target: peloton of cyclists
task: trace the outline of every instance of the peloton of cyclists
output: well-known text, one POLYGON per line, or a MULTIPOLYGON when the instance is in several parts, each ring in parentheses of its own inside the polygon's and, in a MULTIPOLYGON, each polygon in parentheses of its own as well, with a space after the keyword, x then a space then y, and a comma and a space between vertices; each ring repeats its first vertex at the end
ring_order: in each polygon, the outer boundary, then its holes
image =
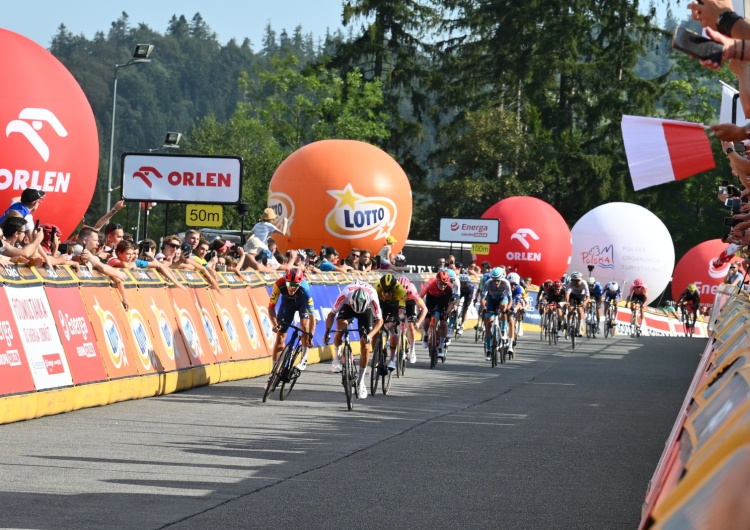
POLYGON ((584 320, 583 307, 590 301, 588 287, 580 272, 573 272, 570 276, 570 280, 566 289, 566 302, 570 307, 568 313, 568 333, 576 333, 578 337, 582 337, 581 329, 570 329, 570 321, 572 317, 572 309, 575 305, 579 316, 579 321, 580 325, 584 325, 585 319, 584 320))
POLYGON ((426 304, 419 294, 413 283, 405 276, 400 276, 397 280, 407 292, 406 305, 407 331, 407 336, 409 348, 409 362, 412 364, 416 363, 415 338, 416 329, 420 327, 424 321, 428 312, 426 304), (417 308, 419 308, 419 315, 417 315, 417 308))
MULTIPOLYGON (((423 285, 420 293, 424 300, 430 315, 439 310, 440 317, 439 328, 438 358, 445 359, 445 343, 447 335, 447 317, 454 304, 454 293, 449 274, 446 270, 440 270, 436 275, 423 285)), ((429 319, 426 319, 423 325, 423 346, 427 348, 427 335, 429 323, 429 319)))
POLYGON ((596 322, 597 328, 601 333, 601 311, 603 292, 603 288, 601 283, 596 281, 595 277, 589 276, 587 279, 588 289, 590 297, 589 304, 596 303, 596 322))
POLYGON ((334 303, 331 311, 326 318, 326 329, 324 339, 325 344, 329 344, 331 329, 335 318, 337 330, 334 335, 335 354, 331 366, 332 372, 339 374, 342 370, 342 330, 346 329, 353 320, 357 318, 360 336, 360 366, 358 386, 358 396, 361 400, 367 397, 367 387, 365 380, 371 341, 382 327, 383 321, 378 296, 374 288, 370 284, 356 282, 345 287, 334 303))
POLYGON ((387 273, 381 277, 379 281, 375 283, 375 288, 381 308, 384 325, 388 327, 390 355, 387 369, 393 371, 396 367, 396 349, 398 345, 398 326, 401 321, 405 319, 407 292, 391 273, 387 273), (386 322, 391 316, 391 322, 386 322))
POLYGON ((635 305, 639 303, 639 322, 643 322, 644 308, 648 299, 648 291, 642 279, 635 279, 632 285, 631 285, 628 298, 631 311, 635 311, 635 305))
MULTIPOLYGON (((511 286, 505 276, 505 270, 500 267, 494 267, 489 274, 489 279, 485 281, 481 296, 480 306, 484 311, 485 339, 485 360, 491 360, 492 332, 492 325, 497 314, 502 322, 508 322, 508 312, 511 300, 511 286)), ((509 341, 508 351, 513 352, 513 341, 509 341)), ((513 321, 510 318, 510 326, 511 330, 508 336, 513 337, 512 326, 513 321)), ((508 327, 506 323, 506 333, 508 327)))
POLYGON ((695 283, 690 283, 677 300, 677 305, 681 307, 683 312, 687 311, 688 313, 692 313, 692 320, 694 323, 697 319, 697 314, 700 303, 700 293, 695 283), (683 308, 682 304, 685 304, 683 308))
POLYGON ((564 324, 563 313, 563 309, 566 303, 566 290, 562 280, 555 280, 550 287, 545 299, 548 304, 556 304, 557 320, 557 333, 558 337, 562 337, 562 327, 564 324))
POLYGON ((315 330, 314 306, 310 288, 303 269, 295 267, 286 271, 285 275, 279 278, 273 285, 268 310, 271 323, 276 333, 275 342, 273 348, 273 362, 277 360, 284 346, 289 325, 293 320, 296 311, 299 315, 301 328, 311 335, 302 335, 301 340, 303 347, 303 355, 297 366, 298 370, 305 370, 307 363, 307 349, 312 346, 312 335, 315 330), (276 304, 281 300, 278 316, 276 312, 276 304))
MULTIPOLYGON (((523 286, 523 282, 518 274, 513 272, 507 275, 507 279, 511 287, 511 300, 510 315, 515 315, 516 311, 522 310, 526 310, 526 292, 523 286)), ((511 318, 512 345, 515 346, 518 338, 522 335, 522 329, 516 329, 515 323, 516 325, 515 319, 511 318)))

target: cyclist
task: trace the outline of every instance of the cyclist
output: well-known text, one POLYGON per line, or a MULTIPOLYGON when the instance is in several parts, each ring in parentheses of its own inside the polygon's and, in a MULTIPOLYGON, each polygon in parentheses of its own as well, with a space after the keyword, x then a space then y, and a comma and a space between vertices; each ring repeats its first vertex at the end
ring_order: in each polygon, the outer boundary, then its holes
MULTIPOLYGON (((447 268, 445 269, 449 276, 452 287, 453 296, 452 297, 452 308, 451 313, 453 314, 453 318, 457 318, 457 313, 460 300, 461 284, 459 277, 453 268, 447 268)), ((453 336, 452 329, 448 328, 447 335, 446 345, 449 345, 453 336)), ((454 265, 455 267, 455 261, 453 261, 454 265)))
POLYGON ((648 292, 646 287, 641 279, 635 279, 632 285, 631 285, 628 298, 631 311, 634 312, 636 303, 640 304, 639 309, 640 317, 639 321, 643 322, 643 309, 646 304, 648 297, 648 292))
POLYGON ((603 288, 600 282, 597 282, 593 276, 588 276, 587 281, 590 298, 589 304, 596 302, 596 320, 597 328, 601 332, 601 327, 600 323, 601 319, 601 305, 603 294, 603 288))
MULTIPOLYGON (((375 283, 375 291, 377 292, 384 323, 390 315, 397 324, 405 318, 407 292, 391 273, 387 273, 381 277, 379 281, 375 283)), ((388 366, 388 370, 393 370, 397 367, 395 359, 398 340, 397 325, 393 324, 385 324, 390 327, 389 332, 389 336, 390 356, 388 366)))
MULTIPOLYGON (((577 310, 579 317, 579 321, 582 325, 584 322, 583 307, 590 301, 588 287, 580 272, 573 272, 570 276, 570 280, 566 289, 566 303, 571 306, 578 305, 577 310)), ((574 330, 570 328, 570 320, 572 317, 572 312, 568 311, 568 327, 569 333, 576 333, 578 337, 582 337, 581 328, 574 330)))
POLYGON ((681 307, 682 314, 688 313, 692 313, 692 321, 695 322, 697 318, 697 314, 700 303, 700 293, 695 283, 690 283, 677 300, 677 304, 681 307))
MULTIPOLYGON (((511 287, 511 301, 510 314, 514 315, 516 311, 521 311, 523 316, 523 312, 526 307, 526 292, 522 284, 522 280, 518 274, 512 271, 507 277, 511 287)), ((517 338, 521 336, 522 332, 515 329, 515 319, 511 318, 510 320, 511 326, 511 333, 513 345, 517 344, 517 338)))
MULTIPOLYGON (((485 282, 481 297, 481 306, 484 311, 485 339, 485 359, 490 361, 491 357, 492 333, 492 325, 497 314, 502 321, 508 322, 508 311, 511 300, 511 286, 505 276, 505 270, 500 267, 494 267, 489 274, 489 280, 485 282)), ((509 343, 508 350, 513 351, 512 339, 509 343)))
MULTIPOLYGON (((430 315, 436 311, 440 311, 438 357, 445 358, 444 346, 447 335, 447 317, 454 304, 453 297, 453 289, 448 272, 445 270, 440 270, 436 275, 423 285, 420 293, 424 300, 430 315)), ((423 346, 427 348, 427 335, 429 323, 427 318, 423 325, 423 346)))
POLYGON ((370 284, 356 282, 343 288, 326 319, 326 329, 324 337, 325 344, 329 344, 331 328, 335 317, 337 329, 334 335, 335 354, 331 367, 333 373, 340 373, 342 369, 342 330, 346 329, 354 318, 357 318, 360 336, 360 368, 358 384, 358 397, 364 400, 367 396, 367 387, 365 382, 370 344, 372 340, 379 331, 383 323, 378 296, 375 290, 370 284))
POLYGON ((295 267, 287 270, 285 275, 279 278, 273 285, 272 291, 268 308, 269 317, 276 334, 275 342, 273 348, 273 362, 277 360, 284 346, 289 325, 293 320, 295 312, 299 312, 300 327, 311 335, 302 335, 301 340, 303 347, 302 357, 297 366, 298 370, 306 370, 308 348, 312 346, 312 335, 315 329, 314 306, 310 287, 305 277, 304 269, 295 267), (276 311, 276 305, 280 298, 281 302, 278 317, 276 311))
POLYGON ((545 298, 547 303, 556 304, 556 310, 558 319, 557 322, 558 326, 557 333, 558 337, 562 337, 562 328, 564 324, 563 315, 563 311, 566 301, 566 290, 562 280, 556 280, 550 288, 545 298))
POLYGON ((554 282, 550 279, 546 279, 540 287, 536 302, 535 309, 541 313, 541 312, 548 301, 549 294, 552 288, 554 282))
POLYGON ((621 293, 619 285, 616 281, 612 281, 607 283, 604 289, 604 305, 608 306, 613 300, 616 306, 621 298, 621 293))
POLYGON ((412 364, 416 363, 415 340, 415 331, 423 324, 428 312, 427 307, 413 283, 405 276, 400 276, 397 281, 407 290, 406 309, 406 315, 408 324, 407 331, 407 335, 409 347, 409 362, 412 364), (417 316, 417 307, 419 307, 419 316, 417 316))
MULTIPOLYGON (((461 323, 465 322, 468 309, 473 302, 478 287, 477 283, 473 281, 471 277, 465 269, 462 269, 459 276, 460 284, 460 298, 464 300, 459 309, 461 313, 461 323)), ((463 325, 458 330, 459 337, 463 332, 463 325)))

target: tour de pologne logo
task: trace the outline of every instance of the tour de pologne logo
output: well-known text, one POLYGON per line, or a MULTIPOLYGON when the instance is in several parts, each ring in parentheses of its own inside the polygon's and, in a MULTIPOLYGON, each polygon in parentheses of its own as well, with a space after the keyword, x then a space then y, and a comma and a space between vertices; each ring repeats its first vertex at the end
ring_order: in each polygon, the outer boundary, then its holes
POLYGON ((278 218, 284 218, 288 219, 287 236, 291 236, 295 212, 295 205, 293 200, 289 195, 284 193, 271 191, 267 203, 268 206, 274 211, 278 218))
POLYGON ((581 252, 581 260, 586 265, 591 265, 600 267, 604 269, 615 269, 614 259, 613 244, 608 245, 610 246, 602 247, 598 245, 593 246, 590 250, 581 252))
POLYGON ((328 194, 332 195, 337 201, 333 208, 327 215, 325 221, 325 227, 331 235, 344 239, 350 239, 371 236, 375 239, 384 238, 391 233, 396 221, 397 211, 395 203, 387 197, 365 196, 355 193, 351 184, 347 184, 343 190, 328 190, 328 194))

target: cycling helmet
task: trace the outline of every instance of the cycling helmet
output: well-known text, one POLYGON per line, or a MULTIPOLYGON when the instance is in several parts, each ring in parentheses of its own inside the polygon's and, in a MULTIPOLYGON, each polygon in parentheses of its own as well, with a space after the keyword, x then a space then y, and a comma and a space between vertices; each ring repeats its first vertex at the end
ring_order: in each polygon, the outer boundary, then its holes
POLYGON ((513 272, 514 273, 510 273, 507 277, 509 283, 516 285, 520 284, 520 277, 517 273, 513 272))
POLYGON ((394 261, 396 265, 405 266, 406 264, 406 259, 404 255, 400 253, 401 254, 396 255, 394 261))
POLYGON ((590 277, 587 278, 587 282, 589 286, 593 286, 594 285, 596 281, 595 278, 590 276, 590 277))
POLYGON ((564 284, 565 284, 569 283, 570 279, 570 277, 566 275, 563 275, 560 279, 560 281, 564 284))
POLYGON ((559 280, 555 280, 553 284, 553 289, 557 290, 561 290, 563 286, 563 282, 559 280))
POLYGON ((451 281, 454 281, 456 277, 456 274, 454 270, 452 269, 447 269, 448 276, 449 276, 451 281))
POLYGON ((490 274, 490 278, 493 280, 500 280, 505 278, 505 273, 503 269, 499 267, 496 267, 491 270, 490 274))
POLYGON ((350 300, 350 305, 352 309, 355 313, 363 313, 367 310, 370 300, 368 295, 366 291, 362 288, 357 288, 353 293, 350 300))
POLYGON ((461 284, 471 282, 470 277, 467 272, 462 272, 459 276, 459 280, 463 283, 461 284))
POLYGON ((401 284, 404 288, 408 290, 411 285, 411 281, 405 276, 400 276, 397 280, 399 284, 401 284))
POLYGON ((695 283, 690 283, 688 286, 688 290, 692 293, 696 291, 697 287, 695 283))
POLYGON ((303 269, 294 267, 288 270, 285 275, 285 282, 288 284, 297 284, 301 283, 304 279, 304 273, 303 269))
POLYGON ((436 275, 436 279, 438 284, 449 284, 450 282, 450 278, 448 274, 445 270, 440 270, 436 275))
POLYGON ((552 281, 548 279, 543 282, 542 287, 543 290, 549 290, 553 285, 553 281, 552 281))
POLYGON ((388 273, 381 277, 379 281, 380 286, 383 293, 393 293, 394 290, 397 284, 397 282, 393 274, 388 273))
POLYGON ((579 272, 572 272, 570 276, 570 281, 582 280, 582 274, 579 272))
POLYGON ((613 281, 607 285, 609 291, 613 293, 617 292, 619 290, 619 286, 618 283, 613 281))
POLYGON ((304 260, 308 259, 307 258, 307 255, 305 251, 302 249, 297 249, 297 254, 304 260))
POLYGON ((633 286, 636 287, 643 287, 644 284, 643 283, 642 279, 635 279, 633 283, 633 286))

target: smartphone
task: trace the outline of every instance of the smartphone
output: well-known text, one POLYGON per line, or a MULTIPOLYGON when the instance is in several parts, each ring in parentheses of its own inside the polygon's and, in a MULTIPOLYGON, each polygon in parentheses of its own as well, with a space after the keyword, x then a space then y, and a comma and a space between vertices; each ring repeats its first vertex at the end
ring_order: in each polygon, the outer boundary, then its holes
POLYGON ((54 240, 55 237, 57 233, 57 227, 53 226, 51 230, 50 240, 54 240))
POLYGON ((719 64, 722 62, 722 57, 724 48, 721 44, 682 27, 678 25, 673 36, 672 48, 682 52, 694 58, 710 60, 719 64))
POLYGON ((723 222, 724 226, 732 227, 740 223, 742 221, 741 220, 733 218, 734 217, 724 217, 724 218, 723 222))
POLYGON ((212 259, 216 256, 216 252, 214 251, 210 251, 206 253, 204 258, 206 261, 210 261, 212 259))
POLYGON ((40 220, 36 220, 35 224, 34 231, 38 231, 40 227, 40 220))

